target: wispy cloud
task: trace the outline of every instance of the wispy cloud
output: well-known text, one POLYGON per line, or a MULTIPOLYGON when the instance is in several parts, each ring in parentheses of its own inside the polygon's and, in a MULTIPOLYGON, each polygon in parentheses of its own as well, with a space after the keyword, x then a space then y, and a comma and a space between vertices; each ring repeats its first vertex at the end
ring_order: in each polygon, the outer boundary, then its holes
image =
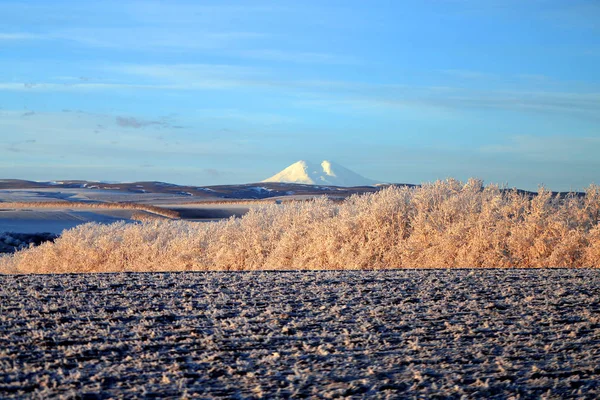
POLYGON ((35 40, 46 39, 47 37, 42 35, 30 33, 16 32, 18 33, 0 33, 0 41, 22 41, 35 40))
POLYGON ((126 79, 133 79, 155 85, 167 85, 173 89, 190 90, 215 89, 227 89, 246 86, 260 86, 260 81, 266 77, 265 71, 252 67, 243 67, 235 65, 223 64, 125 64, 106 67, 112 72, 126 79))
POLYGON ((117 67, 113 70, 121 72, 124 83, 96 83, 92 82, 70 83, 0 83, 0 90, 11 91, 126 91, 134 92, 138 90, 171 91, 231 90, 245 88, 261 88, 281 93, 291 98, 296 97, 298 101, 318 102, 322 105, 329 102, 335 105, 346 103, 362 104, 362 107, 380 108, 407 107, 424 107, 451 110, 489 109, 525 112, 550 113, 557 113, 596 120, 600 119, 600 92, 521 91, 472 89, 455 87, 417 86, 389 84, 371 84, 356 82, 278 80, 259 70, 225 65, 128 65, 117 67))
POLYGON ((556 6, 539 13, 540 18, 542 18, 553 23, 562 28, 582 30, 596 30, 600 29, 600 3, 594 0, 572 0, 567 2, 558 2, 556 6))
POLYGON ((480 148, 481 152, 489 154, 509 154, 522 156, 533 160, 563 162, 586 163, 600 167, 600 158, 597 156, 600 152, 600 137, 562 135, 544 136, 522 135, 516 135, 509 138, 507 142, 500 144, 484 146, 480 148))
POLYGON ((425 108, 445 110, 502 110, 524 112, 551 113, 557 113, 596 120, 600 119, 600 93, 549 92, 539 91, 512 91, 467 89, 452 87, 421 87, 398 85, 358 85, 351 89, 333 89, 330 85, 327 92, 305 96, 297 102, 308 104, 312 102, 321 107, 330 104, 339 110, 341 106, 348 106, 348 112, 353 112, 355 107, 365 110, 381 111, 387 109, 425 108))
POLYGON ((524 80, 542 83, 550 81, 551 79, 549 76, 541 74, 518 74, 517 73, 516 78, 524 80))
POLYGON ((196 111, 195 115, 204 119, 211 119, 234 120, 252 124, 265 125, 269 125, 288 124, 296 122, 295 118, 286 115, 271 113, 246 111, 235 109, 202 109, 196 111))
POLYGON ((448 69, 444 70, 440 70, 443 74, 451 76, 462 79, 466 79, 483 80, 497 79, 498 77, 497 75, 489 73, 479 71, 475 71, 458 69, 448 69))
POLYGON ((64 152, 67 147, 69 151, 68 160, 91 158, 108 158, 128 161, 146 157, 163 158, 173 162, 200 156, 209 157, 217 157, 224 154, 245 154, 251 151, 246 143, 242 144, 235 139, 220 140, 199 134, 192 136, 177 129, 171 116, 145 119, 137 117, 84 113, 59 113, 37 112, 35 118, 21 118, 22 111, 0 111, 0 140, 13 144, 8 148, 0 149, 0 160, 2 151, 24 152, 24 145, 30 145, 26 152, 31 157, 53 157, 64 152), (10 132, 23 132, 25 139, 14 142, 10 141, 10 132), (102 135, 97 135, 93 132, 102 124, 102 135))
POLYGON ((108 67, 111 71, 160 79, 174 80, 185 79, 201 77, 219 77, 226 76, 228 77, 246 75, 256 73, 257 69, 253 67, 246 67, 237 65, 225 64, 122 64, 108 67))
POLYGON ((142 50, 152 52, 174 50, 211 50, 227 48, 242 42, 264 38, 266 34, 258 32, 227 31, 217 32, 202 32, 173 26, 168 29, 146 28, 138 27, 133 33, 130 28, 79 28, 54 32, 48 35, 53 39, 69 41, 90 47, 121 49, 125 49, 131 52, 137 52, 142 50))
POLYGON ((207 4, 203 2, 170 2, 166 3, 159 1, 133 1, 124 5, 123 10, 133 19, 140 22, 159 24, 193 24, 202 23, 209 24, 230 22, 232 18, 238 20, 244 17, 251 17, 287 13, 303 9, 303 7, 291 7, 280 2, 269 2, 260 4, 245 2, 236 4, 219 2, 211 4, 207 4))
POLYGON ((87 28, 83 27, 48 31, 39 33, 25 32, 0 32, 0 41, 57 41, 68 42, 88 47, 97 48, 129 50, 131 52, 147 51, 152 52, 162 51, 197 50, 215 50, 224 49, 266 38, 267 34, 261 32, 239 31, 198 31, 197 27, 189 28, 176 26, 167 28, 155 27, 148 28, 138 27, 133 32, 131 28, 87 28))
POLYGON ((223 172, 213 168, 207 168, 209 169, 204 169, 202 172, 207 175, 213 178, 218 178, 223 176, 223 172))
POLYGON ((0 82, 0 90, 9 91, 55 92, 76 91, 118 90, 137 89, 141 90, 148 89, 158 90, 177 89, 183 89, 179 87, 171 85, 149 85, 125 83, 59 83, 37 82, 25 82, 21 83, 9 82, 0 82))
POLYGON ((302 63, 311 64, 358 64, 359 62, 356 58, 337 54, 329 53, 308 52, 275 50, 273 49, 257 49, 255 50, 248 50, 240 51, 236 54, 242 57, 261 60, 280 62, 302 63))
POLYGON ((6 150, 12 153, 22 153, 28 150, 31 146, 36 144, 38 140, 32 139, 28 139, 30 140, 24 140, 8 143, 7 147, 6 145, 6 150))
POLYGON ((127 128, 134 128, 136 129, 154 126, 161 128, 173 128, 177 129, 182 127, 173 123, 172 119, 168 117, 164 117, 160 119, 156 120, 150 120, 138 118, 130 116, 117 116, 115 119, 116 125, 127 128))
POLYGON ((452 89, 437 91, 430 91, 420 101, 443 107, 460 108, 500 109, 518 111, 557 112, 563 113, 585 115, 596 118, 600 115, 600 93, 537 92, 519 91, 496 91, 452 89))
POLYGON ((256 81, 246 80, 206 79, 204 80, 194 80, 184 83, 163 84, 153 83, 146 84, 124 83, 89 83, 85 84, 81 83, 65 84, 49 83, 45 82, 27 83, 0 82, 0 91, 25 92, 101 92, 124 92, 135 93, 141 91, 189 91, 222 90, 246 87, 255 87, 259 86, 270 87, 268 84, 256 81))

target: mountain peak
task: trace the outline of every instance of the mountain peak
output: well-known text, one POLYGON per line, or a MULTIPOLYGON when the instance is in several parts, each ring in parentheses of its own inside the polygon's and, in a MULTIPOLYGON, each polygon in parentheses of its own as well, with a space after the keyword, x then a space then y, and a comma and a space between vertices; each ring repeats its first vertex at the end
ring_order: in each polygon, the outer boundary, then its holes
POLYGON ((271 182, 294 183, 313 185, 323 185, 348 187, 357 186, 368 186, 373 185, 377 182, 366 178, 340 165, 327 160, 323 161, 319 164, 303 160, 300 160, 271 177, 262 182, 271 182))

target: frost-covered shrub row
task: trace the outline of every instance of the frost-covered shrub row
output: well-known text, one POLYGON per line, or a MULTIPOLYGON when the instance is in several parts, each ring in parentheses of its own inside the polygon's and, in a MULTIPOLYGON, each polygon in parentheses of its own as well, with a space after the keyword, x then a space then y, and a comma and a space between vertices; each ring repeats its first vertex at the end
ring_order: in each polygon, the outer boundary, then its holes
POLYGON ((0 271, 7 273, 48 273, 71 272, 215 270, 322 269, 442 268, 481 268, 600 267, 600 186, 590 186, 585 196, 554 197, 547 189, 540 189, 537 196, 502 190, 493 184, 484 188, 479 180, 471 180, 466 183, 447 179, 416 188, 390 187, 375 193, 352 197, 340 204, 320 198, 313 201, 278 205, 274 204, 251 210, 242 218, 210 223, 158 220, 135 224, 118 223, 111 225, 86 224, 67 231, 53 243, 48 243, 0 259, 0 271))

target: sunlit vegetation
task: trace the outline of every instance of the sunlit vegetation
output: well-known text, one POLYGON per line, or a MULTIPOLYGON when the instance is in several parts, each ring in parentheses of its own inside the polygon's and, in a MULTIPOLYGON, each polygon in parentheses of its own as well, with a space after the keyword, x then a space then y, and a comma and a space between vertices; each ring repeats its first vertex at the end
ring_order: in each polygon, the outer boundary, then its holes
POLYGON ((376 193, 350 197, 341 204, 320 197, 312 201, 269 205, 251 209, 243 218, 207 223, 199 223, 176 220, 150 220, 137 224, 116 223, 111 225, 86 224, 67 231, 55 241, 0 258, 0 271, 6 273, 42 273, 132 271, 356 269, 429 268, 487 268, 600 267, 600 186, 590 186, 584 195, 555 196, 543 187, 536 195, 504 190, 494 185, 483 186, 481 181, 473 180, 463 183, 456 180, 445 180, 417 187, 389 187, 376 193))

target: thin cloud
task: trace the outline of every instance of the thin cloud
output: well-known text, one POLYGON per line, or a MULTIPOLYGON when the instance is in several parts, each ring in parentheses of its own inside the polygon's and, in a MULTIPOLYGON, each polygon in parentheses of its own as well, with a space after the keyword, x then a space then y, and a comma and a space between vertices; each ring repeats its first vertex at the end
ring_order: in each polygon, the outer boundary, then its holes
POLYGON ((551 80, 551 78, 545 75, 541 74, 518 74, 515 76, 519 79, 531 81, 541 83, 547 82, 551 80))
POLYGON ((509 138, 506 143, 484 146, 480 148, 481 152, 487 154, 508 154, 524 156, 532 159, 544 161, 569 162, 579 162, 592 163, 592 165, 600 165, 600 160, 597 156, 600 151, 600 137, 591 137, 587 136, 575 137, 568 135, 539 136, 527 135, 517 135, 509 138))
POLYGON ((298 52, 264 49, 266 50, 253 50, 241 51, 237 53, 241 57, 270 61, 298 63, 317 64, 357 64, 358 60, 355 58, 337 54, 312 52, 298 52))
POLYGON ((440 71, 444 74, 462 79, 483 80, 496 79, 497 75, 489 73, 478 71, 465 70, 457 69, 448 69, 440 71))
POLYGON ((115 119, 116 124, 121 127, 138 129, 147 127, 154 126, 162 128, 170 128, 181 129, 182 127, 178 125, 173 125, 172 121, 166 117, 159 120, 147 120, 134 117, 130 116, 117 116, 115 119))
MULTIPOLYGON (((528 111, 573 114, 597 118, 600 113, 600 93, 581 93, 547 92, 496 91, 453 89, 442 91, 426 91, 411 98, 417 103, 427 104, 439 107, 461 109, 499 109, 517 111, 528 111)), ((396 100, 391 99, 392 103, 396 100)))
MULTIPOLYGON (((142 88, 189 91, 200 90, 228 90, 243 87, 269 86, 272 82, 267 72, 262 69, 253 67, 241 67, 237 65, 219 64, 123 64, 104 67, 104 71, 109 71, 115 74, 115 80, 143 82, 138 85, 142 88)), ((135 89, 135 85, 129 83, 125 85, 135 89)))
POLYGON ((30 140, 26 140, 14 142, 9 144, 6 148, 7 151, 14 153, 23 153, 25 152, 27 147, 31 147, 28 145, 32 145, 37 143, 37 140, 33 139, 28 139, 30 140))
POLYGON ((138 119, 134 117, 121 117, 119 116, 115 118, 117 126, 132 128, 140 128, 149 126, 154 125, 163 125, 158 121, 149 121, 138 119))
POLYGON ((208 175, 213 178, 218 178, 222 176, 223 174, 219 170, 211 168, 209 168, 203 170, 204 174, 208 175))
POLYGON ((244 77, 263 75, 265 71, 252 67, 242 67, 238 65, 222 64, 122 64, 112 66, 105 68, 113 72, 126 75, 148 78, 163 81, 192 83, 200 81, 213 80, 225 80, 229 81, 238 80, 244 77))
POLYGON ((558 3, 558 6, 544 12, 540 13, 540 18, 544 19, 551 22, 557 26, 563 28, 582 30, 590 30, 595 31, 600 29, 600 5, 597 1, 581 0, 572 0, 564 3, 558 3))
POLYGON ((268 125, 272 125, 292 123, 296 121, 295 119, 289 116, 280 114, 270 113, 249 112, 235 109, 202 109, 196 111, 196 115, 202 116, 203 118, 210 119, 236 120, 251 124, 268 125))
MULTIPOLYGON (((0 82, 0 90, 11 91, 28 91, 51 92, 100 91, 133 90, 131 89, 146 90, 189 90, 194 88, 198 89, 202 87, 198 85, 192 88, 179 85, 149 84, 117 83, 81 83, 69 84, 46 82, 34 83, 24 82, 26 83, 0 82)), ((206 88, 219 87, 216 85, 207 85, 206 88)))
POLYGON ((565 92, 481 90, 446 87, 416 87, 397 85, 357 85, 353 90, 340 88, 336 90, 334 86, 326 85, 330 89, 325 93, 304 94, 305 99, 300 99, 295 103, 301 106, 311 106, 352 113, 357 109, 365 111, 390 111, 396 109, 419 108, 445 110, 473 110, 482 109, 545 113, 557 113, 596 120, 600 118, 600 93, 577 93, 565 92))
POLYGON ((125 49, 132 51, 207 50, 214 50, 225 49, 244 41, 253 41, 267 37, 266 33, 256 32, 233 31, 211 32, 197 32, 182 28, 172 28, 167 31, 163 29, 148 29, 138 28, 133 35, 130 28, 76 28, 67 30, 47 32, 42 34, 23 32, 9 33, 11 32, 0 33, 0 41, 28 41, 45 40, 69 42, 93 48, 102 48, 125 49))
POLYGON ((30 157, 46 158, 53 157, 66 147, 70 149, 69 160, 92 158, 123 160, 128 162, 143 159, 150 157, 176 163, 183 162, 182 160, 195 160, 201 156, 207 159, 218 159, 222 155, 234 156, 252 154, 253 149, 241 141, 223 140, 210 140, 200 137, 186 137, 182 140, 175 131, 169 131, 170 145, 165 147, 165 141, 155 140, 149 137, 148 133, 140 127, 151 126, 156 129, 155 123, 165 125, 174 122, 167 117, 155 120, 132 119, 125 117, 126 123, 140 128, 119 129, 114 116, 90 114, 86 114, 82 117, 68 113, 40 113, 36 119, 23 119, 18 112, 2 112, 0 132, 34 132, 37 137, 26 140, 37 140, 37 142, 13 142, 3 148, 0 147, 0 161, 2 150, 7 154, 19 152, 30 157), (92 134, 99 121, 107 125, 101 136, 92 134))
POLYGON ((113 49, 125 49, 131 52, 140 51, 149 51, 153 52, 162 51, 203 50, 213 50, 226 49, 238 44, 243 41, 251 41, 264 38, 266 34, 259 32, 225 31, 221 32, 199 32, 183 27, 172 27, 168 30, 138 27, 133 35, 130 28, 104 28, 100 29, 78 28, 56 32, 48 35, 51 39, 73 42, 87 47, 113 49))
POLYGON ((320 103, 360 102, 364 105, 371 104, 371 108, 381 107, 418 106, 448 109, 499 109, 526 112, 560 113, 595 119, 600 119, 600 93, 555 92, 535 91, 502 91, 469 89, 446 87, 414 87, 399 85, 372 85, 350 82, 341 82, 335 83, 307 81, 281 81, 265 79, 243 79, 231 78, 198 80, 192 76, 186 78, 179 75, 180 82, 169 84, 154 83, 142 84, 123 83, 107 84, 90 83, 69 85, 49 83, 26 84, 20 83, 0 83, 0 90, 23 91, 41 91, 52 92, 83 91, 155 90, 188 91, 211 90, 232 90, 238 88, 260 87, 275 91, 281 91, 299 97, 306 96, 319 99, 320 103))
POLYGON ((210 5, 199 2, 170 2, 166 3, 157 1, 151 2, 146 1, 144 2, 123 3, 123 11, 135 20, 151 24, 168 24, 187 25, 223 23, 228 23, 233 20, 237 20, 244 18, 276 14, 286 12, 290 13, 304 8, 295 8, 291 9, 288 5, 284 6, 278 3, 268 3, 263 5, 249 4, 251 2, 245 2, 238 4, 215 3, 210 5))
POLYGON ((0 33, 0 41, 23 41, 36 40, 47 39, 47 37, 42 35, 35 34, 29 33, 0 33))
MULTIPOLYGON (((558 113, 597 120, 600 119, 600 92, 585 92, 506 90, 477 89, 453 87, 415 86, 395 84, 370 84, 361 82, 341 81, 309 81, 276 79, 266 69, 223 64, 125 64, 106 67, 105 70, 118 74, 113 78, 122 82, 112 83, 81 82, 70 85, 55 83, 18 83, 10 82, 0 83, 0 90, 23 91, 124 91, 133 92, 137 90, 172 91, 234 90, 248 88, 262 88, 270 91, 283 93, 288 97, 317 99, 321 103, 331 102, 338 104, 345 102, 357 104, 361 103, 363 107, 382 110, 403 107, 435 108, 444 110, 496 109, 524 112, 558 113)), ((485 78, 485 74, 472 71, 451 71, 470 77, 485 78)))

